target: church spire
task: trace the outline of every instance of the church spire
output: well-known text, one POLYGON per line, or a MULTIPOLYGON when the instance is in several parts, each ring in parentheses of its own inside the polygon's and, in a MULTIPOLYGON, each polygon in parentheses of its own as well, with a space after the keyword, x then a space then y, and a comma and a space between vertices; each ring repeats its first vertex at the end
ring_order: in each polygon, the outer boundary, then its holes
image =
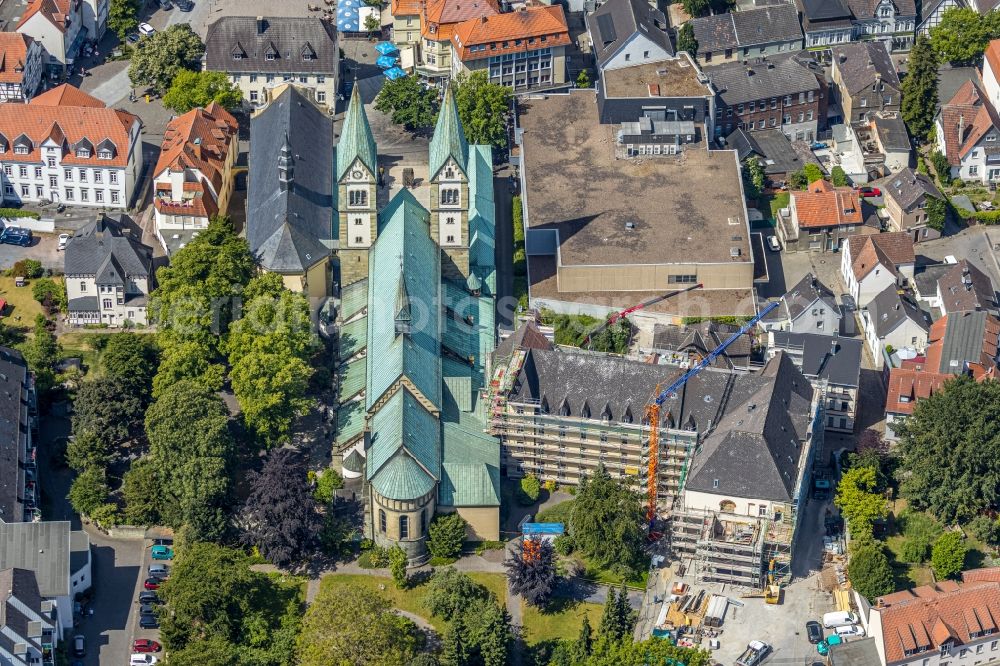
POLYGON ((359 92, 357 83, 355 81, 341 134, 336 150, 337 164, 337 179, 341 180, 354 162, 359 159, 374 177, 377 172, 377 149, 359 92))
POLYGON ((445 89, 444 98, 430 145, 429 156, 429 177, 433 179, 449 158, 453 159, 463 171, 467 170, 469 149, 452 91, 451 85, 445 89))

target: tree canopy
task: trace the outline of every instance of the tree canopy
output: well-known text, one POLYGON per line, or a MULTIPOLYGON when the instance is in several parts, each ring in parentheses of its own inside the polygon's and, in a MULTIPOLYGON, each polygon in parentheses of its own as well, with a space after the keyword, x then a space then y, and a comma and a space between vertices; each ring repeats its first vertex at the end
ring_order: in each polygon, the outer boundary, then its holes
POLYGON ((677 51, 687 51, 693 58, 697 56, 698 43, 694 35, 693 24, 689 21, 682 26, 678 32, 677 41, 677 51))
POLYGON ((133 51, 128 72, 133 86, 145 86, 157 91, 164 91, 168 89, 177 73, 182 69, 193 70, 199 68, 201 58, 205 51, 205 46, 199 37, 187 23, 179 23, 168 27, 164 30, 142 38, 142 47, 133 51))
POLYGON ((911 417, 897 427, 899 435, 898 453, 900 460, 900 494, 916 509, 929 511, 945 524, 970 521, 977 516, 1000 508, 1000 433, 995 426, 1000 420, 1000 383, 993 381, 977 382, 965 376, 948 382, 943 390, 917 402, 911 417))
POLYGON ((950 531, 942 534, 933 545, 931 559, 935 575, 938 579, 953 578, 963 571, 968 548, 960 531, 950 531))
POLYGON ((109 6, 107 22, 107 27, 113 31, 118 37, 120 41, 124 42, 128 34, 137 28, 139 22, 137 16, 140 6, 139 0, 111 0, 109 6))
POLYGON ((955 64, 971 64, 980 59, 989 41, 1000 36, 1000 13, 993 11, 981 16, 977 10, 964 7, 951 7, 942 13, 940 24, 930 29, 930 45, 936 54, 939 61, 955 64))
POLYGON ((428 530, 428 548, 432 556, 445 559, 456 558, 460 555, 466 537, 466 521, 456 512, 437 516, 431 523, 428 530))
POLYGON ((225 72, 204 70, 192 71, 183 68, 175 74, 169 89, 164 96, 163 101, 164 106, 179 114, 183 114, 195 108, 204 107, 213 101, 229 110, 237 109, 242 103, 243 95, 240 89, 231 82, 225 72))
POLYGON ((901 86, 901 114, 911 134, 921 144, 928 139, 934 127, 934 116, 938 101, 938 65, 935 51, 930 41, 925 35, 921 34, 917 38, 909 57, 909 68, 901 86))
POLYGON ((765 174, 764 169, 760 161, 757 157, 752 156, 743 161, 742 167, 742 171, 744 190, 745 195, 747 199, 756 199, 763 190, 765 183, 765 174))
POLYGON ((852 534, 871 534, 875 521, 885 518, 888 514, 888 506, 884 497, 878 493, 877 476, 876 470, 868 466, 856 466, 845 471, 837 487, 835 503, 840 509, 846 520, 852 534))
POLYGON ((509 86, 489 82, 486 70, 479 70, 468 76, 459 76, 455 81, 455 101, 466 137, 470 143, 491 145, 498 150, 503 150, 507 143, 507 124, 511 111, 512 91, 509 86))
POLYGON ((640 494, 630 489, 623 481, 612 479, 603 467, 598 469, 592 477, 585 477, 579 487, 570 518, 570 532, 573 537, 576 548, 586 554, 596 566, 606 566, 622 572, 636 571, 642 564, 642 556, 645 539, 643 528, 644 516, 640 494))
POLYGON ((893 573, 890 563, 882 545, 878 543, 866 543, 856 549, 848 563, 847 574, 849 579, 856 590, 870 601, 894 591, 893 573))
POLYGON ((555 568, 555 552, 551 541, 530 539, 518 541, 504 563, 511 591, 515 594, 522 596, 528 604, 538 607, 545 605, 549 599, 555 587, 557 576, 555 568))
POLYGON ((414 76, 406 76, 398 79, 385 81, 375 100, 375 109, 389 115, 393 123, 404 126, 407 130, 415 130, 432 127, 437 116, 439 106, 438 95, 435 88, 425 88, 414 76))

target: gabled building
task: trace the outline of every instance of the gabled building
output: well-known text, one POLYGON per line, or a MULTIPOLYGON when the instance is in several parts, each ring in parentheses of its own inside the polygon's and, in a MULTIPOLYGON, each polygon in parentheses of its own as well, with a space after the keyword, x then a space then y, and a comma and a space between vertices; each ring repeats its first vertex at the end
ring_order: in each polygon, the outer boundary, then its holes
POLYGON ((39 91, 47 57, 40 42, 27 35, 17 32, 2 32, 0 36, 0 102, 12 101, 17 102, 28 101, 39 91))
POLYGON ((493 178, 491 147, 467 144, 450 87, 445 95, 429 150, 429 175, 423 187, 429 205, 421 204, 412 190, 404 189, 379 211, 375 205, 374 176, 378 156, 359 94, 352 95, 335 157, 342 225, 362 239, 352 246, 343 243, 339 253, 342 270, 341 300, 337 322, 341 365, 337 368, 339 405, 336 453, 351 467, 360 467, 355 452, 364 458, 366 536, 383 546, 400 545, 414 561, 426 560, 427 527, 435 514, 456 512, 466 520, 469 540, 499 539, 500 457, 498 440, 485 434, 487 405, 482 397, 489 357, 495 347, 495 291, 493 178))
POLYGON ((333 165, 333 124, 330 115, 310 99, 310 93, 295 86, 288 86, 274 91, 272 102, 251 117, 246 235, 251 251, 263 270, 280 274, 286 287, 315 299, 323 299, 329 294, 331 275, 330 263, 335 239, 334 223, 335 213, 333 165))
POLYGON ((205 39, 204 67, 208 70, 225 72, 239 89, 252 107, 264 105, 281 90, 274 90, 282 84, 295 84, 314 102, 332 108, 335 104, 339 78, 339 50, 335 26, 326 20, 308 17, 270 17, 231 16, 218 19, 209 26, 205 39))
POLYGON ((825 399, 825 426, 827 431, 853 433, 857 409, 860 372, 862 360, 863 341, 859 339, 811 333, 793 333, 781 331, 770 331, 768 335, 767 354, 769 359, 782 352, 788 356, 818 391, 822 391, 825 399))
POLYGON ((911 361, 904 361, 902 367, 892 368, 889 374, 885 411, 886 423, 884 438, 890 442, 898 440, 898 424, 911 416, 917 402, 943 390, 945 383, 955 377, 949 373, 937 373, 925 368, 922 363, 915 363, 911 361))
POLYGON ((937 299, 930 306, 940 308, 945 315, 956 313, 979 311, 996 312, 997 308, 996 294, 990 277, 967 259, 962 259, 941 275, 937 282, 937 299))
POLYGON ((1000 119, 995 108, 975 81, 969 81, 962 85, 952 99, 943 105, 935 119, 935 133, 938 150, 946 157, 951 168, 951 177, 967 181, 976 181, 986 184, 1000 180, 1000 119))
POLYGON ((773 183, 785 182, 792 173, 802 170, 806 164, 820 165, 809 145, 803 141, 793 141, 779 129, 750 131, 736 129, 725 138, 725 147, 736 150, 741 163, 751 157, 756 157, 763 167, 766 178, 773 183))
POLYGON ((122 110, 108 108, 100 101, 65 83, 35 97, 27 104, 0 104, 0 165, 2 169, 3 201, 10 203, 59 202, 75 205, 126 209, 135 195, 135 185, 143 166, 141 123, 138 117, 122 110))
POLYGON ((838 333, 841 315, 835 296, 831 290, 810 273, 806 275, 781 298, 781 304, 766 315, 759 323, 763 331, 784 331, 798 333, 817 333, 825 335, 834 335, 838 333))
POLYGON ((776 223, 777 235, 785 251, 833 252, 842 249, 848 239, 858 235, 873 233, 878 230, 866 224, 867 215, 863 209, 861 199, 855 190, 849 187, 836 187, 822 179, 810 184, 806 191, 791 191, 789 207, 779 211, 776 223))
POLYGON ((704 66, 738 60, 774 55, 802 50, 803 38, 797 9, 791 4, 778 4, 740 11, 724 13, 711 16, 695 18, 690 21, 698 44, 697 55, 698 63, 704 66))
POLYGON ((917 27, 917 33, 929 36, 930 30, 940 24, 944 14, 948 9, 955 8, 966 8, 970 3, 965 0, 929 0, 931 1, 922 3, 921 10, 920 20, 917 27))
POLYGON ((866 306, 862 306, 860 313, 866 341, 874 359, 877 368, 881 369, 887 357, 900 350, 906 350, 912 355, 920 354, 927 348, 929 324, 926 314, 912 301, 907 293, 901 292, 894 283, 887 287, 870 301, 866 306))
POLYGON ((904 232, 886 233, 852 237, 843 249, 841 264, 841 274, 849 292, 859 307, 863 307, 888 286, 906 287, 914 278, 915 256, 912 239, 904 232))
POLYGON ((129 227, 122 215, 115 219, 100 215, 96 221, 77 232, 69 239, 64 253, 64 270, 68 302, 69 322, 75 325, 105 325, 111 327, 126 325, 147 325, 148 295, 153 287, 152 250, 137 240, 137 229, 129 227))
POLYGON ((873 113, 879 111, 899 112, 901 101, 900 81, 890 57, 886 44, 878 41, 866 41, 833 47, 832 81, 837 85, 837 93, 846 123, 864 121, 873 113))
POLYGON ((930 199, 943 200, 944 196, 929 177, 909 167, 897 173, 889 176, 878 183, 882 191, 885 203, 885 208, 889 215, 889 227, 894 231, 908 233, 914 243, 939 238, 942 233, 929 225, 927 204, 930 199))
POLYGON ((796 5, 801 16, 805 47, 811 50, 825 50, 821 47, 828 47, 849 42, 853 39, 854 34, 853 15, 846 0, 796 0, 796 5))
POLYGON ((37 520, 41 518, 38 466, 35 439, 37 427, 37 410, 33 376, 20 352, 6 347, 0 347, 0 424, 0 523, 12 523, 37 520))
MULTIPOLYGON (((660 355, 661 362, 682 367, 691 367, 695 365, 739 331, 739 326, 709 320, 692 325, 654 324, 651 352, 660 355)), ((712 367, 723 369, 749 371, 753 342, 752 336, 748 333, 735 339, 712 363, 712 367)))
POLYGON ((847 0, 852 13, 856 39, 869 40, 862 43, 883 43, 891 52, 908 50, 913 46, 917 21, 917 12, 914 0, 847 0))
POLYGON ((32 0, 22 14, 16 28, 16 32, 30 37, 41 44, 48 58, 45 63, 46 73, 61 77, 65 76, 67 69, 72 67, 84 43, 89 40, 99 40, 104 33, 108 14, 109 0, 32 0))
POLYGON ((668 24, 664 14, 644 0, 610 0, 585 17, 599 76, 607 70, 639 64, 654 63, 675 56, 674 48, 668 33, 668 24))
POLYGON ((230 113, 213 101, 205 109, 197 108, 171 120, 165 130, 159 158, 153 172, 153 189, 154 217, 157 235, 167 252, 177 251, 179 245, 190 240, 192 232, 207 228, 211 216, 226 214, 234 183, 232 170, 239 153, 238 123, 230 113))
POLYGON ((778 128, 791 139, 813 142, 819 130, 825 129, 827 110, 827 92, 825 80, 794 56, 775 56, 764 59, 729 63, 707 68, 705 72, 718 93, 715 122, 715 136, 727 136, 737 128, 751 132, 778 128))
MULTIPOLYGON (((416 74, 424 79, 441 84, 453 73, 453 50, 452 37, 460 24, 475 20, 481 20, 500 15, 500 7, 497 0, 474 0, 470 2, 457 2, 453 0, 432 0, 420 4, 420 38, 415 69, 416 74)), ((527 49, 515 48, 522 46, 511 44, 509 38, 505 47, 503 39, 496 45, 507 53, 512 54, 518 51, 527 53, 527 49)))
POLYGON ((566 47, 572 43, 562 5, 524 7, 512 12, 470 19, 455 26, 451 36, 452 53, 451 62, 451 76, 455 77, 485 69, 490 82, 509 86, 516 93, 553 89, 566 86, 566 47))
POLYGON ((30 570, 18 568, 0 569, 0 659, 8 666, 30 666, 38 664, 48 665, 55 664, 55 649, 61 637, 60 627, 55 621, 52 602, 42 599, 35 573, 30 570))
POLYGON ((419 0, 393 0, 390 4, 390 13, 393 19, 393 42, 401 47, 417 45, 421 42, 421 9, 424 3, 419 0))

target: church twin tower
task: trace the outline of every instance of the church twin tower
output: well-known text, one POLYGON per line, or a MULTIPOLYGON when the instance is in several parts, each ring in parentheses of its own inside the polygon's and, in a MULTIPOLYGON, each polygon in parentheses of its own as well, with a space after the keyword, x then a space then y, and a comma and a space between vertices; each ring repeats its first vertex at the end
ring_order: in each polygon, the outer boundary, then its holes
MULTIPOLYGON (((369 277, 369 252, 379 233, 377 196, 378 184, 377 149, 358 89, 355 84, 336 151, 337 202, 339 233, 340 282, 341 288, 369 277)), ((442 277, 466 283, 470 275, 469 257, 470 169, 469 150, 452 92, 447 88, 429 149, 428 178, 430 189, 428 207, 430 214, 430 236, 441 249, 442 277)))

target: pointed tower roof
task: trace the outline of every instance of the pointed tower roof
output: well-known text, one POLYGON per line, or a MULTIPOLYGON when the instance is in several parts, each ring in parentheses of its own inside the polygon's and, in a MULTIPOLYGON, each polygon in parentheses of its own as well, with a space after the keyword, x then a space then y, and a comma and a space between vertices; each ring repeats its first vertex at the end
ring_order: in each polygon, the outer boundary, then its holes
POLYGON ((429 176, 434 178, 450 157, 456 161, 463 172, 467 172, 469 149, 452 91, 451 86, 446 88, 444 98, 430 145, 429 156, 429 176))
POLYGON ((349 168, 356 160, 360 160, 369 170, 374 175, 377 171, 377 149, 358 89, 355 81, 340 138, 336 148, 337 166, 336 177, 338 181, 342 179, 349 168))

